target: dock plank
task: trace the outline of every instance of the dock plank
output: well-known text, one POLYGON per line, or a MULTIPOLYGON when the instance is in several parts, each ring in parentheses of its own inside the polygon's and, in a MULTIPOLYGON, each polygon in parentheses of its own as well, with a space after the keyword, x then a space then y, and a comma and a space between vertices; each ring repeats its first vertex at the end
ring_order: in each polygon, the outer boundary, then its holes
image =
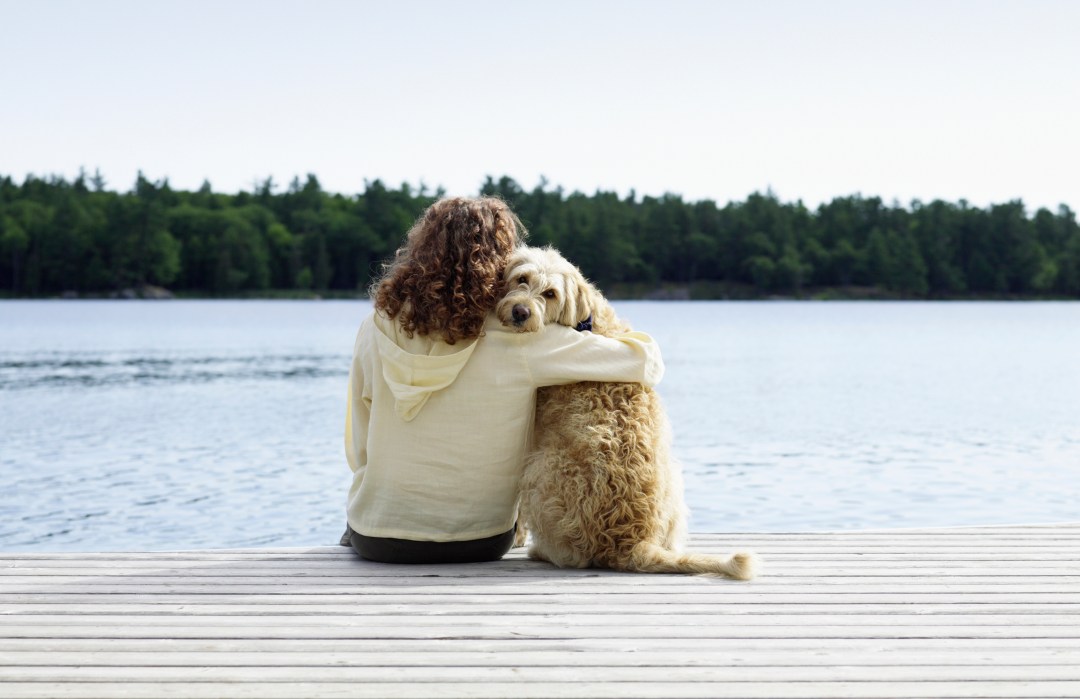
POLYGON ((42 553, 0 552, 0 694, 7 699, 42 697, 508 697, 1080 697, 1080 523, 1021 526, 810 533, 695 534, 692 550, 719 553, 754 549, 766 559, 762 578, 748 583, 670 575, 634 575, 595 570, 561 571, 514 552, 498 563, 448 566, 391 566, 364 562, 342 547, 326 547, 144 552, 42 553))

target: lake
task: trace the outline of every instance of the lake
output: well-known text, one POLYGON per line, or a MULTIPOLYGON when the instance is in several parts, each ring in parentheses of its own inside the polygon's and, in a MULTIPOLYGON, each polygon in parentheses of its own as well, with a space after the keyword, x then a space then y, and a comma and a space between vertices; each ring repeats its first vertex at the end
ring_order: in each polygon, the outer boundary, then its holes
MULTIPOLYGON (((1080 303, 710 302, 621 302, 619 312, 660 341, 668 370, 659 391, 671 416, 695 531, 793 531, 1076 521, 1080 514, 1080 303)), ((345 383, 355 330, 370 306, 365 301, 0 301, 0 551, 131 550, 335 543, 344 525, 344 497, 350 479, 342 448, 345 383)))

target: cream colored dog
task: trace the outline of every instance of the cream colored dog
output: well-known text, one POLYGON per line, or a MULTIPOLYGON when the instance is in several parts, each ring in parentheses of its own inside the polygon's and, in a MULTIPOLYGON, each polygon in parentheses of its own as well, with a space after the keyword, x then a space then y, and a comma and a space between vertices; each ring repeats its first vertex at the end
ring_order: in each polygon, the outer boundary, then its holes
MULTIPOLYGON (((670 455, 670 427, 656 392, 639 384, 586 382, 542 389, 538 393, 535 449, 527 456, 522 483, 521 518, 533 536, 529 556, 562 567, 602 567, 636 572, 716 574, 743 580, 753 578, 756 556, 744 552, 726 556, 680 553, 686 518, 680 471, 670 455)), ((522 247, 511 258, 506 270, 507 293, 495 310, 503 324, 531 333, 552 322, 583 330, 591 318, 591 331, 609 337, 631 329, 619 320, 607 300, 555 249, 522 247)), ((524 528, 519 529, 519 545, 524 543, 524 528)))

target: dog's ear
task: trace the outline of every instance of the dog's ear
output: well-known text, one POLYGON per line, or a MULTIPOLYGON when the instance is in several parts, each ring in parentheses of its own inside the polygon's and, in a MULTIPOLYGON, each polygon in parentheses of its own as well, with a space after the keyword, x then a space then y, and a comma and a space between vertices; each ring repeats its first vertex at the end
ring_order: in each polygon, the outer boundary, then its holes
POLYGON ((589 283, 579 275, 565 277, 565 289, 563 305, 558 323, 573 328, 586 319, 592 314, 591 296, 589 283))

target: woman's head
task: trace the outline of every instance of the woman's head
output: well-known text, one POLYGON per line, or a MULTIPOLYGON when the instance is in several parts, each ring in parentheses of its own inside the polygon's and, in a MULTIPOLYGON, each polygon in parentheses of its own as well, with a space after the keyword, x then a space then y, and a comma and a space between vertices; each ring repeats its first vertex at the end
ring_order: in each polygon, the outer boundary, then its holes
POLYGON ((525 235, 524 227, 505 203, 495 197, 447 198, 436 202, 425 211, 409 232, 405 243, 397 252, 373 286, 376 308, 398 321, 406 334, 436 334, 449 343, 480 335, 487 315, 501 295, 502 275, 506 261, 525 235))

